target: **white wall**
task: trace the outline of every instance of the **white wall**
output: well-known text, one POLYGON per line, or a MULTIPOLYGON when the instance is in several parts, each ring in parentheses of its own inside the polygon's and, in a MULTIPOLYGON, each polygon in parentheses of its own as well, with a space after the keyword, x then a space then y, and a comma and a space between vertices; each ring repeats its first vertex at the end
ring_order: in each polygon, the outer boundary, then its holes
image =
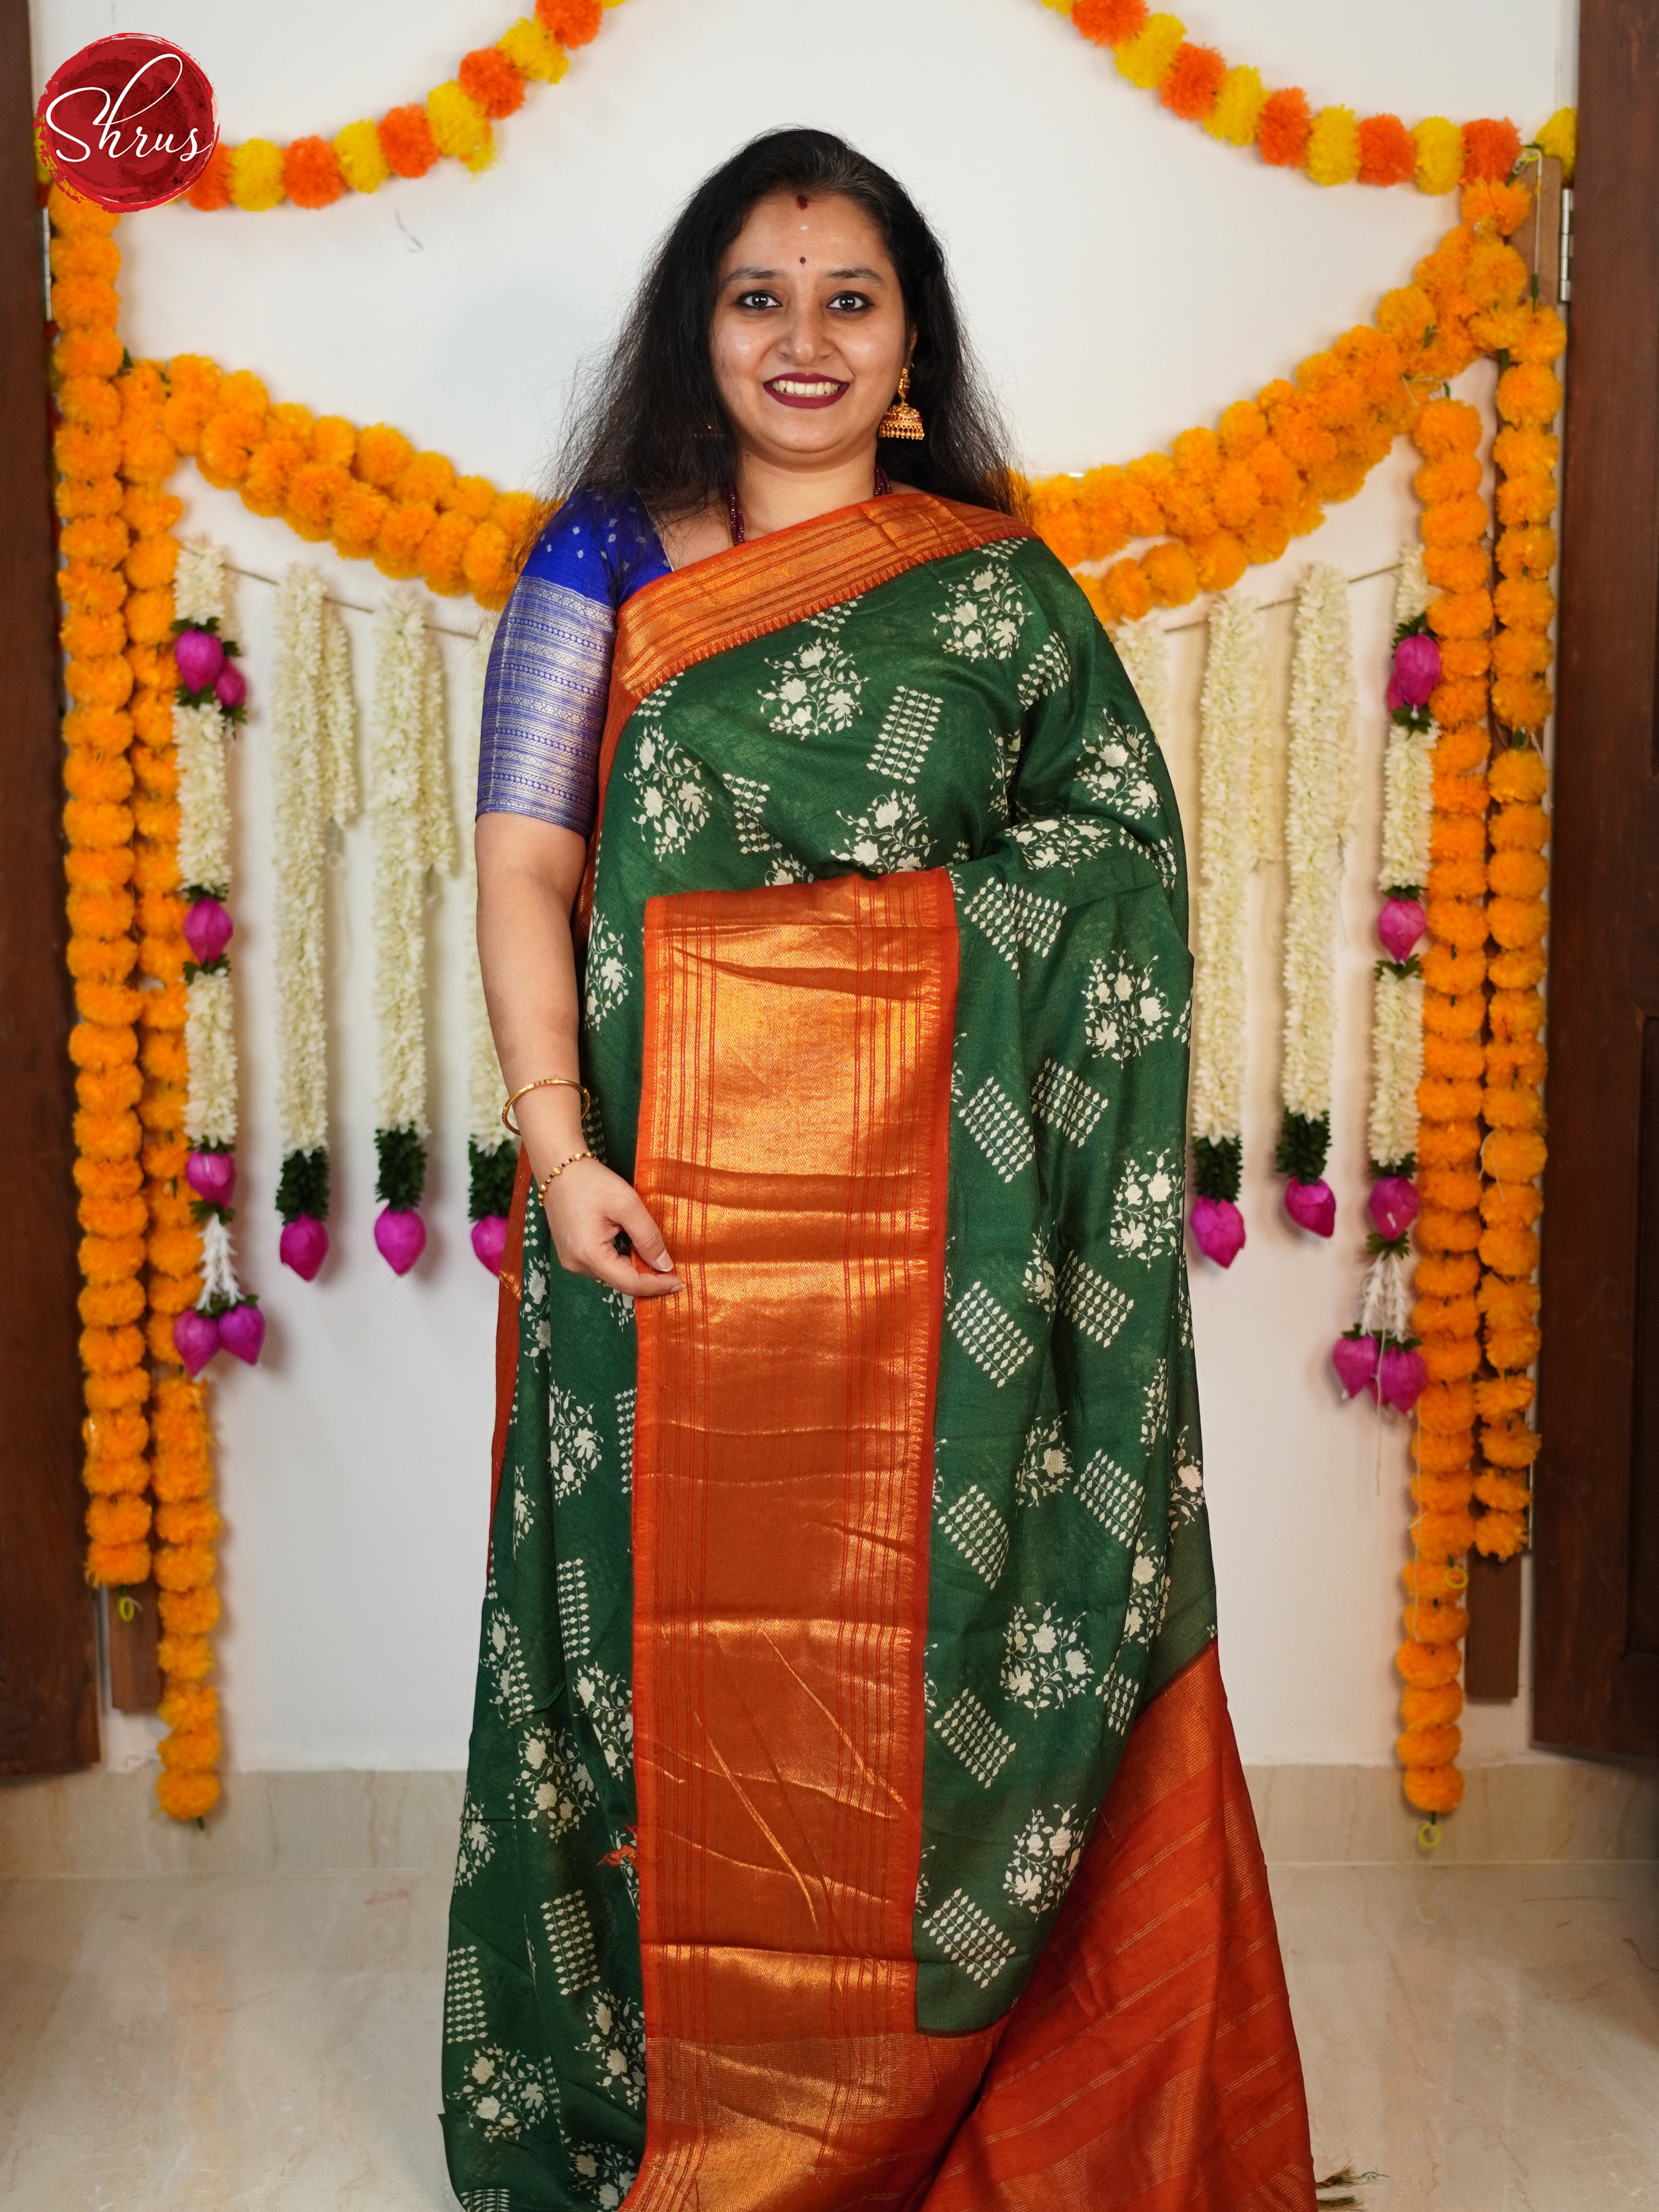
MULTIPOLYGON (((945 232, 976 334, 1036 470, 1128 459, 1247 394, 1371 311, 1455 215, 1413 191, 1320 190, 1178 124, 1036 0, 846 0, 824 11, 771 0, 628 0, 568 74, 501 128, 498 166, 476 179, 453 167, 318 214, 159 211, 123 225, 125 334, 135 355, 198 350, 264 376, 274 396, 399 428, 504 484, 530 480, 544 456, 574 365, 601 343, 647 246, 699 174, 752 131, 795 120, 842 130, 904 177, 945 232)), ((374 1255, 366 840, 352 833, 337 891, 335 1258, 310 1288, 276 1263, 267 728, 271 591, 250 580, 239 592, 254 708, 238 752, 237 967, 245 1089, 240 1228, 245 1273, 270 1322, 265 1364, 220 1376, 213 1392, 226 1521, 222 1678, 231 1762, 246 1768, 458 1765, 464 1755, 484 1534, 494 1290, 466 1245, 461 978, 469 923, 453 890, 437 915, 432 1245, 415 1276, 398 1283, 374 1255)), ((1382 1763, 1390 1757, 1406 1493, 1403 1433, 1334 1400, 1326 1355, 1351 1311, 1364 1196, 1366 1014, 1389 578, 1354 588, 1369 810, 1346 884, 1334 1244, 1319 1248, 1284 1224, 1269 1163, 1275 1126, 1277 880, 1257 891, 1247 1252, 1225 1278, 1200 1262, 1194 1287, 1226 1668, 1246 1759, 1382 1763)), ((32 0, 37 72, 115 27, 176 36, 214 78, 228 136, 289 137, 417 96, 509 19, 507 0, 291 0, 259 10, 210 0, 32 0)), ((1507 114, 1532 127, 1571 95, 1572 0, 1395 0, 1386 21, 1346 0, 1208 0, 1193 32, 1312 95, 1405 116, 1507 114)), ((1358 575, 1389 564, 1416 525, 1403 449, 1359 497, 1247 588, 1279 599, 1314 557, 1358 575)), ((188 518, 269 578, 303 550, 362 605, 385 587, 374 571, 307 548, 183 471, 188 518)), ((1190 807, 1202 635, 1192 608, 1170 617, 1179 700, 1172 764, 1190 807)), ((1516 1756, 1527 1740, 1522 1705, 1471 1713, 1472 1756, 1516 1756)), ((112 1727, 113 1756, 148 1745, 148 1723, 112 1727)), ((368 678, 366 620, 351 617, 361 689, 368 678)), ((464 630, 474 610, 434 601, 436 620, 464 630)), ((1288 657, 1288 611, 1279 611, 1274 651, 1288 657)), ((457 694, 464 647, 445 641, 457 694)))

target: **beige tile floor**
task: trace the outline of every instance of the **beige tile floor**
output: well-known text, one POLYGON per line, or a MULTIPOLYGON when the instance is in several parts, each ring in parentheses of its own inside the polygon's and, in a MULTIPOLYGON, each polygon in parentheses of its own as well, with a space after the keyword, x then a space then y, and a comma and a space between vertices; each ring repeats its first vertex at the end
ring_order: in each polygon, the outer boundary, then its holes
MULTIPOLYGON (((414 1872, 37 1880, 0 1884, 0 2206, 13 2212, 414 2212, 449 2206, 439 2149, 435 2069, 447 1883, 414 1872)), ((1367 2212, 1659 2212, 1659 1867, 1616 1863, 1487 1868, 1277 1868, 1273 1886, 1308 2077, 1320 2172, 1346 2165, 1388 2176, 1354 2192, 1367 2212)))

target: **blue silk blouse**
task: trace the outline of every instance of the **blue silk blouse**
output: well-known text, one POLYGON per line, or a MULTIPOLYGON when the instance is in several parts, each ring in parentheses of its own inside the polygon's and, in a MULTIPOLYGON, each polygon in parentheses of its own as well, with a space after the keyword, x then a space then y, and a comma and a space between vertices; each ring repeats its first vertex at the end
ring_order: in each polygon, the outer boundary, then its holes
POLYGON ((584 491, 566 501, 538 539, 502 614, 491 647, 483 694, 477 811, 522 814, 588 836, 597 809, 597 770, 618 611, 632 594, 670 571, 659 537, 642 502, 630 494, 615 498, 584 491))

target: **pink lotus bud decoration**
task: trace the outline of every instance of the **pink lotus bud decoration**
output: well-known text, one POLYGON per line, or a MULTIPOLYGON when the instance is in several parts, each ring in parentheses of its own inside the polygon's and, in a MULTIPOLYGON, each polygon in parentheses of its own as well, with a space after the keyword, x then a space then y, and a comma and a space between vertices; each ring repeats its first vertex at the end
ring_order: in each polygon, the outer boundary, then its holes
POLYGON ((1392 897, 1386 902, 1378 916, 1376 929, 1378 939, 1391 960, 1401 963, 1407 959, 1426 928, 1426 914, 1422 903, 1413 898, 1392 897))
POLYGON ((1307 1185, 1291 1177, 1287 1183, 1284 1200, 1286 1212, 1298 1225, 1322 1237, 1328 1238, 1334 1234, 1335 1218, 1335 1199, 1328 1183, 1322 1180, 1307 1185))
POLYGON ((246 681, 236 664, 227 658, 217 674, 214 687, 216 700, 222 709, 230 712, 240 708, 245 704, 247 694, 246 681))
POLYGON ((222 956, 234 933, 234 923, 223 905, 216 898, 210 896, 195 901, 186 913, 183 930, 193 959, 198 965, 205 965, 222 956))
POLYGON ((202 629, 187 629, 179 633, 174 641, 175 660, 180 682, 186 690, 194 692, 215 684, 226 660, 223 644, 216 634, 202 629))
POLYGON ((279 1259, 307 1282, 314 1279, 328 1252, 330 1242, 326 1225, 318 1218, 302 1214, 283 1226, 279 1243, 279 1259))
POLYGON ((1380 1237, 1391 1243, 1406 1233, 1419 1211, 1419 1198, 1412 1182, 1404 1176, 1389 1176, 1380 1179, 1373 1187, 1368 1200, 1368 1209, 1380 1237))
POLYGON ((1391 1345, 1382 1353, 1380 1364, 1379 1382, 1382 1400, 1403 1414, 1410 1413, 1429 1380, 1425 1360, 1420 1351, 1391 1345))
POLYGON ((383 1257, 399 1276, 406 1274, 419 1258, 426 1243, 427 1231, 421 1214, 413 1209, 399 1210, 386 1206, 375 1220, 374 1239, 383 1257))
POLYGON ((1233 1201, 1200 1196, 1194 1200, 1192 1213, 1193 1237, 1201 1253, 1224 1268, 1229 1267, 1246 1243, 1246 1231, 1243 1214, 1233 1201))
POLYGON ((507 1218, 501 1215, 488 1215, 473 1223, 471 1232, 472 1247, 481 1264, 493 1274, 499 1274, 504 1254, 507 1231, 507 1218))
POLYGON ((192 1379, 200 1373, 222 1346, 219 1322, 210 1315, 196 1309, 188 1309, 176 1316, 173 1333, 174 1346, 187 1373, 192 1379))
POLYGON ((257 1304, 249 1300, 228 1309, 218 1319, 219 1337, 225 1349, 251 1366, 258 1362, 265 1334, 265 1322, 257 1304))
POLYGON ((227 1152, 192 1152, 185 1164, 185 1179, 200 1199, 210 1205, 227 1206, 234 1191, 237 1174, 234 1157, 227 1152))
POLYGON ((1403 708, 1416 709, 1426 706, 1442 676, 1441 649, 1432 635, 1416 632, 1402 639, 1395 652, 1392 670, 1385 697, 1390 714, 1403 708))
POLYGON ((1333 1349, 1332 1362, 1340 1382, 1349 1400, 1365 1391, 1376 1401, 1380 1348, 1377 1338, 1368 1335, 1340 1337, 1333 1349))

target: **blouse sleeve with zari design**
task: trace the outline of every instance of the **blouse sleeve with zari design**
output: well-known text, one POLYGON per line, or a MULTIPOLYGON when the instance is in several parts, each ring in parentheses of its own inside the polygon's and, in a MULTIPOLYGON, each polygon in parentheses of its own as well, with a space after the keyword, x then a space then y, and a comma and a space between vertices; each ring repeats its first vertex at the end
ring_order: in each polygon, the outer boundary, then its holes
POLYGON ((605 718, 617 611, 626 598, 669 570, 657 532, 640 501, 581 493, 565 503, 537 541, 504 611, 493 641, 484 686, 477 812, 519 813, 588 836, 596 813, 598 756, 605 718))

